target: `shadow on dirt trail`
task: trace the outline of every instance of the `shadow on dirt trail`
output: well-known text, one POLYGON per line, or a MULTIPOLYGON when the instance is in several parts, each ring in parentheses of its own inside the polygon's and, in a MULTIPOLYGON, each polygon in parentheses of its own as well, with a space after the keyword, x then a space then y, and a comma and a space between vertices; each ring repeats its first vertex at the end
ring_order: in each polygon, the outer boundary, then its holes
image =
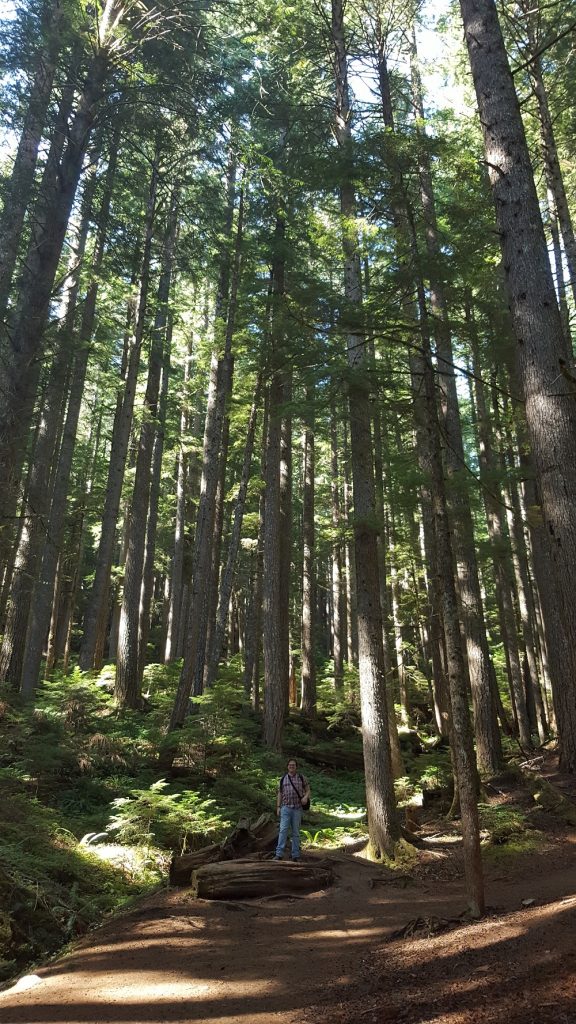
MULTIPOLYGON (((434 1015, 449 993, 464 1005, 484 1004, 493 986, 504 987, 514 943, 524 930, 523 975, 527 986, 533 978, 537 952, 548 978, 562 973, 552 945, 550 963, 542 958, 551 921, 567 930, 574 907, 531 909, 518 918, 499 918, 502 935, 491 920, 431 938, 386 945, 382 953, 374 952, 411 921, 457 918, 465 905, 460 881, 425 879, 407 885, 401 880, 381 884, 383 869, 343 853, 333 858, 337 881, 331 889, 304 897, 221 903, 195 900, 189 891, 170 891, 149 899, 129 915, 115 919, 78 945, 73 953, 38 971, 39 983, 28 991, 9 990, 0 996, 0 1023, 7 1024, 149 1024, 215 1021, 224 1024, 314 1024, 359 1021, 470 1022, 548 1020, 538 1013, 534 1018, 454 1016, 447 1006, 447 1017, 434 1015), (459 935, 457 951, 449 945, 459 935)), ((495 882, 489 885, 489 902, 506 910, 517 910, 536 869, 533 863, 524 877, 515 876, 513 883, 495 882)), ((546 875, 547 901, 573 893, 576 875, 571 847, 546 875)))

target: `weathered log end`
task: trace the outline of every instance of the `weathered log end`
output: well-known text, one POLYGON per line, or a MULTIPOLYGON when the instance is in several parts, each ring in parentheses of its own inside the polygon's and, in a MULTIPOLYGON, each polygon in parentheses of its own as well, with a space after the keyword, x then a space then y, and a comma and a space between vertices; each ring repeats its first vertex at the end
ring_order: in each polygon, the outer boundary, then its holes
POLYGON ((282 895, 287 894, 313 892, 327 887, 333 883, 333 871, 330 865, 322 864, 251 860, 245 859, 241 861, 231 861, 202 866, 195 873, 198 898, 219 900, 282 895))
POLYGON ((272 850, 276 844, 278 833, 278 825, 276 819, 270 813, 264 813, 254 823, 246 819, 241 819, 230 834, 222 842, 206 846, 196 851, 180 856, 174 855, 171 862, 169 878, 172 885, 179 886, 188 886, 192 884, 192 873, 204 865, 220 861, 229 861, 261 851, 272 850))

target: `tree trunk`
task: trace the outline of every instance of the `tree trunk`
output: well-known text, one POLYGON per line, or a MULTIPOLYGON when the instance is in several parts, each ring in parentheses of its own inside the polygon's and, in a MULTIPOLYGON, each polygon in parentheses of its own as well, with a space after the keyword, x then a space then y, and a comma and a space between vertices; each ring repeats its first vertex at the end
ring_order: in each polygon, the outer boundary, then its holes
POLYGON ((159 400, 168 316, 168 306, 172 277, 177 226, 178 194, 174 189, 164 244, 154 327, 148 361, 148 377, 143 406, 143 416, 139 439, 133 490, 127 516, 127 546, 115 682, 115 696, 121 707, 137 708, 141 702, 141 680, 140 671, 143 667, 143 657, 139 647, 141 593, 146 545, 146 532, 149 509, 153 453, 159 420, 159 400))
MULTIPOLYGON (((477 563, 473 521, 465 476, 467 472, 457 391, 447 303, 440 273, 442 256, 439 243, 433 184, 427 148, 423 141, 419 154, 420 187, 426 230, 426 240, 430 271, 430 302, 434 320, 443 423, 446 439, 443 452, 446 467, 452 484, 448 496, 453 532, 453 546, 457 570, 456 578, 474 710, 474 725, 477 757, 481 771, 492 775, 499 770, 502 760, 501 742, 491 692, 491 669, 477 563)), ((415 32, 413 28, 412 55, 413 95, 422 133, 425 120, 420 79, 417 61, 415 32)))
POLYGON ((336 410, 335 403, 332 401, 330 415, 331 473, 331 492, 332 526, 335 535, 332 544, 332 570, 331 574, 332 596, 332 647, 334 670, 334 688, 340 696, 343 692, 343 673, 345 646, 345 622, 342 580, 342 540, 343 526, 341 518, 340 477, 336 410))
POLYGON ((367 340, 363 326, 361 273, 353 176, 353 143, 348 78, 348 61, 344 31, 344 16, 342 0, 332 0, 332 35, 336 92, 335 133, 340 152, 341 165, 340 198, 342 243, 344 259, 344 295, 348 306, 347 343, 349 375, 348 395, 354 500, 354 541, 355 545, 360 689, 368 818, 371 848, 374 856, 393 855, 399 831, 396 815, 389 733, 382 636, 377 530, 375 523, 375 492, 372 435, 371 430, 372 408, 367 368, 369 364, 367 340))
MULTIPOLYGON (((0 488, 4 502, 9 501, 17 484, 19 458, 27 439, 42 361, 44 332, 57 269, 91 131, 98 111, 109 66, 109 58, 106 49, 100 49, 93 57, 74 118, 66 134, 67 144, 56 174, 50 176, 35 212, 34 228, 25 260, 14 327, 10 334, 0 382, 4 400, 0 412, 0 488)), ((109 0, 110 6, 119 0, 109 0)))
POLYGON ((48 23, 42 26, 45 38, 35 61, 36 70, 30 91, 27 110, 10 178, 4 194, 4 204, 0 221, 0 321, 4 320, 19 248, 25 216, 31 196, 38 157, 39 146, 46 123, 46 119, 61 43, 64 13, 58 3, 46 4, 43 20, 48 23))
POLYGON ((55 456, 64 415, 69 382, 69 367, 79 284, 80 271, 88 234, 95 181, 93 176, 86 188, 76 249, 71 256, 71 267, 65 315, 48 381, 29 472, 26 500, 26 511, 20 536, 0 662, 0 676, 7 679, 28 698, 32 696, 37 681, 43 647, 49 627, 51 595, 53 590, 57 556, 54 564, 41 620, 37 618, 39 593, 34 593, 36 583, 41 580, 42 551, 49 538, 50 499, 53 492, 53 468, 57 460, 55 456), (22 671, 27 659, 25 679, 22 671))
POLYGON ((566 351, 536 191, 518 101, 493 0, 460 0, 464 27, 484 137, 486 156, 495 204, 512 319, 517 342, 517 356, 527 420, 548 543, 550 572, 556 596, 556 613, 561 625, 565 658, 560 675, 552 676, 563 769, 576 771, 576 603, 572 595, 576 570, 576 521, 573 513, 576 502, 576 407, 569 383, 561 374, 566 351))
POLYGON ((240 546, 242 525, 250 474, 256 427, 262 384, 262 377, 260 373, 257 382, 247 432, 242 472, 234 509, 233 520, 228 549, 227 559, 222 573, 213 643, 209 663, 208 685, 212 685, 216 675, 219 661, 223 647, 226 624, 226 615, 230 602, 238 552, 240 546))
POLYGON ((471 311, 466 309, 473 363, 474 377, 475 405, 480 445, 479 450, 480 472, 494 567, 497 596, 512 699, 521 743, 524 749, 529 750, 532 744, 523 683, 512 590, 513 586, 503 504, 496 490, 497 485, 494 478, 494 459, 491 428, 485 395, 479 352, 479 347, 471 311))
POLYGON ((84 631, 79 661, 81 670, 100 669, 102 665, 106 625, 108 614, 108 599, 115 538, 133 416, 134 404, 146 318, 151 268, 151 251, 155 217, 158 180, 158 167, 155 159, 152 169, 146 212, 137 314, 133 334, 131 329, 132 305, 128 310, 128 320, 121 371, 124 387, 117 397, 100 538, 93 586, 89 597, 84 620, 84 631))
MULTIPOLYGON (((98 278, 102 265, 109 213, 117 161, 117 136, 112 146, 98 221, 99 225, 92 265, 92 279, 85 299, 72 373, 68 406, 58 461, 48 528, 44 544, 44 553, 40 577, 37 582, 31 607, 25 658, 22 673, 22 689, 28 696, 33 693, 39 678, 43 646, 50 619, 50 610, 58 561, 62 556, 62 546, 73 457, 95 318, 98 289, 98 278)), ((91 212, 88 203, 87 218, 91 212)))
POLYGON ((315 481, 314 390, 309 386, 306 396, 307 406, 303 442, 303 492, 302 531, 303 558, 302 575, 302 626, 301 630, 302 670, 302 695, 301 704, 302 710, 308 713, 316 713, 316 690, 315 642, 316 594, 315 532, 315 481))
POLYGON ((143 564, 138 635, 138 647, 139 655, 138 678, 142 681, 147 658, 147 648, 151 625, 151 613, 154 585, 154 569, 162 476, 162 469, 167 411, 173 327, 173 317, 168 310, 164 348, 162 374, 155 434, 151 464, 149 509, 146 527, 146 539, 143 564))
MULTIPOLYGON (((534 13, 532 6, 524 1, 522 5, 527 15, 527 28, 531 60, 529 66, 531 80, 538 107, 544 168, 547 185, 552 196, 564 247, 564 252, 573 298, 576 304, 576 240, 567 196, 559 160, 551 113, 538 50, 538 44, 531 21, 534 13)), ((568 357, 572 355, 570 346, 567 352, 568 357)))
POLYGON ((183 383, 183 397, 180 415, 179 446, 177 466, 176 509, 175 515, 174 544, 170 577, 170 589, 168 619, 165 653, 165 662, 169 663, 177 657, 178 640, 182 602, 183 572, 185 541, 186 511, 186 494, 189 459, 182 440, 188 432, 190 415, 187 392, 189 383, 192 354, 192 340, 190 336, 185 361, 183 383))

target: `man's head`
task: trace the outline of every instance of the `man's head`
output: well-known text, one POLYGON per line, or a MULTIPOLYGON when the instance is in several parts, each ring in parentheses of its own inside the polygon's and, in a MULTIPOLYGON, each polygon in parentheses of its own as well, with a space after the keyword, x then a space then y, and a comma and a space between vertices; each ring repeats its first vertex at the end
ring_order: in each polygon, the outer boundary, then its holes
POLYGON ((292 757, 287 763, 287 770, 290 775, 295 775, 297 771, 297 761, 292 757))

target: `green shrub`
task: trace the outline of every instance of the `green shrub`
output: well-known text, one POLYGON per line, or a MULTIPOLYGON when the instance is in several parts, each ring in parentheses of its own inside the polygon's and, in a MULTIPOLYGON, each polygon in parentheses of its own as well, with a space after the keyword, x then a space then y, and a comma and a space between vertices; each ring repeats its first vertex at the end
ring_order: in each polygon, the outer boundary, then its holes
POLYGON ((216 801, 203 799, 193 791, 165 793, 168 783, 164 780, 159 780, 145 790, 133 790, 130 796, 116 798, 112 805, 115 809, 106 830, 115 834, 121 843, 149 847, 155 846, 166 849, 178 849, 182 852, 190 848, 196 848, 209 842, 216 835, 222 834, 230 823, 210 811, 216 801))

